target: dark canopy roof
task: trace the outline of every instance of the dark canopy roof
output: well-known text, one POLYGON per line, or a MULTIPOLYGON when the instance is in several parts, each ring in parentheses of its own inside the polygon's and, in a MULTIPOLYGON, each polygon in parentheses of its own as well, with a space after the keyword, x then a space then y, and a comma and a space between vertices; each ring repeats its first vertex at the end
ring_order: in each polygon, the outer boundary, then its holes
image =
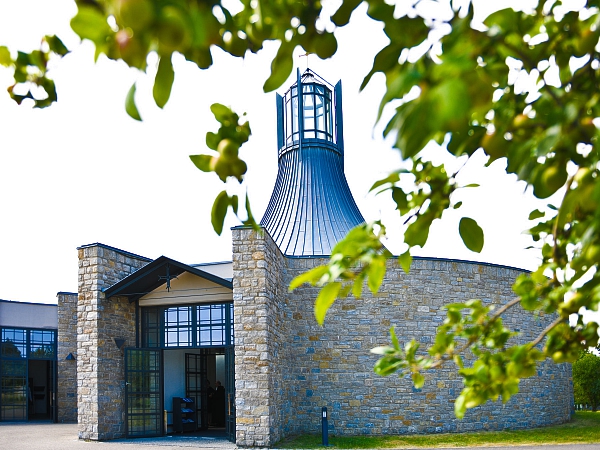
POLYGON ((132 302, 159 287, 167 282, 167 275, 173 278, 187 272, 215 283, 229 289, 233 289, 231 281, 224 279, 212 274, 177 261, 164 256, 163 255, 105 290, 104 291, 106 298, 117 296, 126 296, 132 302))

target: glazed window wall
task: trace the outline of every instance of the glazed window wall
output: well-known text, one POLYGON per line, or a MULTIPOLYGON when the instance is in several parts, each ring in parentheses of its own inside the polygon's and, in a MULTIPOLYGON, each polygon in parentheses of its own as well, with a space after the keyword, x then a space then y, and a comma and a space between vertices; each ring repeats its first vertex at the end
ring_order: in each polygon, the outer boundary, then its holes
POLYGON ((184 306, 162 307, 148 307, 142 308, 142 326, 143 346, 148 348, 161 347, 187 348, 194 347, 226 346, 233 344, 233 303, 221 303, 219 304, 208 304, 184 306))
POLYGON ((18 359, 22 358, 41 359, 48 359, 53 360, 56 356, 56 330, 50 330, 26 329, 12 328, 2 328, 0 333, 1 337, 0 359, 18 359))
POLYGON ((0 328, 0 421, 26 420, 28 416, 27 412, 28 398, 31 402, 31 386, 27 386, 30 375, 28 371, 28 360, 31 359, 56 361, 56 330, 50 330, 7 328, 0 328))

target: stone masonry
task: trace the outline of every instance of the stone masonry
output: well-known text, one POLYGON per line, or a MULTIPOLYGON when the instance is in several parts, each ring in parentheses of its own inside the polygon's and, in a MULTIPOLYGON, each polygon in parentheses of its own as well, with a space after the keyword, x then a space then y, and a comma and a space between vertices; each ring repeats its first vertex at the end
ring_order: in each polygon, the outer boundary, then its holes
POLYGON ((279 352, 286 338, 280 287, 283 283, 283 257, 275 244, 267 233, 259 233, 247 228, 235 228, 233 240, 233 285, 236 382, 236 441, 238 445, 253 447, 266 447, 282 438, 281 424, 284 418, 280 405, 286 401, 282 373, 285 369, 284 365, 279 364, 280 358, 279 352))
POLYGON ((131 303, 125 298, 111 298, 109 302, 104 296, 103 289, 107 288, 150 262, 152 260, 120 250, 100 244, 93 244, 78 248, 79 262, 77 320, 77 390, 79 435, 79 439, 104 440, 117 438, 125 436, 124 382, 124 364, 122 351, 115 345, 114 338, 125 339, 125 346, 135 346, 135 303, 131 303))
MULTIPOLYGON (((314 319, 313 306, 318 290, 306 285, 289 294, 286 287, 296 275, 328 261, 323 258, 287 258, 282 255, 266 231, 259 233, 238 227, 233 231, 234 301, 236 361, 237 444, 243 446, 269 446, 288 435, 319 432, 321 407, 328 407, 330 432, 335 435, 434 433, 528 428, 565 422, 570 418, 573 397, 570 365, 540 364, 537 377, 521 382, 520 393, 506 403, 489 403, 468 411, 463 421, 454 418, 454 401, 462 389, 462 382, 451 366, 427 373, 424 389, 415 390, 409 377, 378 377, 372 369, 377 357, 369 352, 372 347, 389 344, 389 328, 394 325, 401 343, 416 337, 425 349, 433 340, 436 328, 445 318, 444 304, 478 298, 489 304, 501 304, 515 297, 510 286, 522 270, 495 265, 431 258, 415 258, 408 275, 392 259, 380 292, 374 297, 365 289, 363 298, 338 300, 328 314, 324 326, 319 328, 314 319)), ((534 317, 517 306, 504 314, 503 319, 512 328, 520 331, 520 339, 530 339, 541 331, 550 317, 534 317)))
POLYGON ((58 407, 57 420, 61 423, 77 422, 77 364, 76 360, 66 360, 68 355, 73 354, 77 359, 77 338, 75 331, 77 328, 77 311, 78 295, 74 293, 59 292, 57 295, 58 313, 57 372, 59 376, 57 380, 57 397, 56 399, 58 407))

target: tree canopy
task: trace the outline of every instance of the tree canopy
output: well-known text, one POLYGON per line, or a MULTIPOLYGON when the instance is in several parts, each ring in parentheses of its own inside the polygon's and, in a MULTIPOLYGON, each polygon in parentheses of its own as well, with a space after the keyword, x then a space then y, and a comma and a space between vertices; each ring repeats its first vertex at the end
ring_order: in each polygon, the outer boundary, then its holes
MULTIPOLYGON (((520 379, 535 375, 538 362, 550 357, 557 363, 576 361, 582 349, 598 344, 598 323, 583 321, 583 308, 596 311, 600 297, 600 242, 598 126, 600 122, 598 99, 600 17, 598 1, 576 2, 547 0, 523 5, 523 10, 508 8, 488 14, 484 2, 412 0, 390 5, 382 0, 365 0, 369 17, 380 25, 389 42, 376 56, 371 69, 366 68, 363 89, 377 73, 387 81, 378 116, 382 121, 384 109, 394 112, 382 131, 410 165, 374 182, 371 191, 391 196, 406 227, 404 238, 407 248, 398 261, 407 272, 411 264, 411 249, 425 245, 431 225, 449 209, 460 210, 462 204, 453 193, 460 189, 476 189, 456 182, 460 171, 431 163, 421 151, 431 140, 465 163, 481 148, 489 156, 488 163, 505 158, 508 172, 532 187, 535 197, 549 200, 547 209, 530 211, 530 232, 541 254, 538 270, 519 276, 514 285, 515 299, 496 310, 478 299, 446 306, 447 317, 433 345, 424 353, 416 340, 401 346, 392 329, 390 346, 373 349, 382 356, 374 369, 380 374, 410 373, 417 387, 424 382, 422 371, 454 362, 466 385, 454 405, 457 416, 489 399, 506 401, 517 392, 520 379), (530 313, 551 315, 552 321, 532 342, 512 346, 508 339, 517 332, 504 326, 501 314, 519 304, 530 313), (466 368, 461 357, 468 349, 476 356, 473 364, 466 368)), ((211 47, 219 47, 237 58, 260 50, 268 40, 280 43, 263 90, 278 89, 293 69, 292 52, 298 46, 325 59, 337 52, 336 29, 353 26, 350 17, 362 0, 343 0, 331 17, 326 16, 320 2, 245 0, 239 2, 176 0, 80 0, 70 26, 81 38, 94 42, 97 56, 104 54, 145 72, 150 51, 159 55, 152 95, 159 108, 168 102, 175 76, 171 56, 177 52, 203 69, 212 66, 211 47)), ((322 325, 327 311, 338 296, 361 295, 364 283, 376 293, 385 275, 385 260, 392 256, 381 246, 386 224, 377 221, 358 227, 336 246, 328 264, 305 273, 291 283, 292 290, 305 282, 323 287, 315 303, 316 318, 322 325)), ((47 107, 56 100, 56 90, 46 71, 49 59, 69 53, 59 38, 47 35, 39 51, 16 53, 0 45, 0 64, 14 69, 14 82, 8 91, 17 103, 29 98, 38 107, 47 107)), ((207 154, 191 156, 194 164, 203 171, 215 173, 224 182, 231 178, 243 182, 247 167, 237 151, 250 137, 250 125, 227 107, 215 103, 211 109, 221 125, 218 131, 206 135, 207 154)), ((225 189, 216 198, 212 213, 213 227, 220 233, 226 213, 244 210, 244 223, 256 227, 247 197, 243 202, 225 189)), ((478 253, 484 245, 484 232, 473 218, 462 217, 458 231, 467 248, 478 253)), ((127 114, 140 121, 133 84, 125 101, 127 114)))
POLYGON ((592 351, 586 349, 581 355, 579 359, 573 363, 573 377, 575 404, 589 404, 593 411, 596 411, 600 405, 600 357, 592 351))

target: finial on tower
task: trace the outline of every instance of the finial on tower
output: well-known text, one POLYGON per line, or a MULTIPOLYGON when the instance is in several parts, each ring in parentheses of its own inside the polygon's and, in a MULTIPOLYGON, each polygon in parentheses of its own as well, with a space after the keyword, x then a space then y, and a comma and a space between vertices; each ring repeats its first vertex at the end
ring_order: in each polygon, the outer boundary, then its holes
POLYGON ((307 52, 304 54, 300 55, 300 57, 306 57, 306 70, 309 70, 309 56, 313 53, 307 52))

